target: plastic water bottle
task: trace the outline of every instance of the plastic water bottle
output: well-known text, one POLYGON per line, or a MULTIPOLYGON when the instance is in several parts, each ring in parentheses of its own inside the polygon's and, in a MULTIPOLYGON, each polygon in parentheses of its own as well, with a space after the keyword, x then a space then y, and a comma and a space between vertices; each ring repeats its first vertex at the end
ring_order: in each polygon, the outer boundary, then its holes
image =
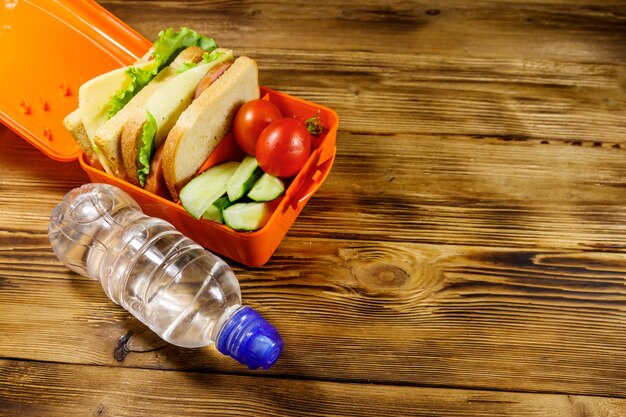
POLYGON ((180 233, 169 222, 145 215, 134 200, 119 188, 104 184, 86 184, 67 193, 62 202, 52 212, 49 230, 49 239, 56 256, 71 270, 81 275, 99 280, 107 296, 114 302, 122 306, 166 341, 175 345, 192 348, 216 344, 218 350, 252 369, 267 369, 275 363, 283 350, 283 342, 278 332, 253 309, 242 305, 239 284, 233 272, 225 262, 180 233))

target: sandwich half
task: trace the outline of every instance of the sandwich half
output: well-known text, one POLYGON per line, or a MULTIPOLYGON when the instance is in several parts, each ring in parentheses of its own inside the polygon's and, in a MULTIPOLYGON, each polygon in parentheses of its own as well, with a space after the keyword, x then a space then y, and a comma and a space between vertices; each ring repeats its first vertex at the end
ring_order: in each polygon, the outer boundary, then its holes
POLYGON ((120 120, 111 120, 134 100, 138 101, 137 96, 161 71, 172 63, 182 50, 190 46, 197 46, 209 52, 218 47, 211 38, 202 36, 187 28, 182 28, 178 31, 168 29, 161 32, 158 39, 146 54, 131 66, 116 69, 88 81, 79 88, 79 107, 64 119, 64 125, 77 142, 91 164, 97 167, 101 167, 109 174, 124 178, 124 174, 118 153, 108 138, 107 130, 115 131, 114 127, 120 120))
MULTIPOLYGON (((201 55, 183 67, 177 68, 176 74, 160 84, 157 90, 141 106, 131 109, 122 131, 121 142, 121 150, 125 173, 129 182, 144 187, 150 170, 150 164, 153 156, 164 142, 169 132, 181 114, 198 94, 199 84, 207 77, 216 77, 216 71, 223 72, 234 60, 232 51, 224 49, 218 49, 210 53, 204 53, 202 49, 198 48, 201 55)), ((147 188, 153 187, 149 183, 147 188)))
POLYGON ((101 152, 114 176, 127 180, 124 168, 121 150, 121 140, 123 129, 136 112, 142 112, 151 101, 152 97, 159 94, 161 87, 167 86, 170 81, 175 78, 181 69, 200 60, 205 51, 197 46, 191 46, 182 51, 171 64, 162 70, 147 84, 119 111, 105 123, 98 128, 94 134, 94 141, 96 146, 101 152))
POLYGON ((126 121, 121 137, 121 152, 127 180, 155 194, 177 201, 179 191, 197 172, 203 163, 231 129, 236 112, 245 102, 259 97, 258 72, 256 62, 247 57, 233 58, 232 50, 218 49, 209 54, 205 53, 200 61, 182 70, 162 84, 140 108, 134 108, 126 121))

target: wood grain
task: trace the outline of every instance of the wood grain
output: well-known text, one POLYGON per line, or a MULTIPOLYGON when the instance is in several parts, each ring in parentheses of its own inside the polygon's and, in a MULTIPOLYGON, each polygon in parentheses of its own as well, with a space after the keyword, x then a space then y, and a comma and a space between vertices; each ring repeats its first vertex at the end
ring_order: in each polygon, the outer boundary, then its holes
MULTIPOLYGON (((370 150, 363 150, 348 135, 339 152, 355 158, 339 158, 328 183, 316 195, 268 265, 257 270, 236 267, 245 301, 257 308, 277 326, 287 341, 287 351, 271 374, 305 378, 507 390, 626 396, 625 337, 622 330, 626 309, 624 278, 626 256, 619 246, 591 249, 603 235, 613 236, 617 245, 624 228, 618 217, 585 226, 577 225, 574 217, 559 231, 558 222, 568 219, 559 208, 575 192, 581 200, 606 198, 597 210, 608 211, 619 204, 619 186, 613 195, 586 185, 577 163, 551 166, 549 151, 535 156, 530 150, 546 147, 519 142, 464 140, 466 148, 428 151, 426 143, 417 151, 399 144, 400 153, 419 155, 423 162, 398 164, 390 174, 375 164, 392 158, 372 140, 370 150), (472 188, 464 184, 462 167, 472 168, 469 163, 443 165, 445 158, 458 161, 474 147, 497 147, 502 152, 486 151, 484 158, 502 158, 488 168, 512 190, 501 195, 494 182, 472 188), (573 177, 570 194, 549 183, 536 201, 510 200, 534 177, 544 181, 558 181, 559 175, 573 177), (397 177, 391 182, 369 178, 362 182, 349 181, 353 163, 371 167, 362 171, 397 177), (512 214, 516 204, 530 214, 532 205, 544 208, 532 217, 503 224, 503 216, 512 214), (385 195, 406 193, 407 202, 392 204, 372 196, 386 185, 385 195), (426 201, 439 209, 420 209, 424 225, 405 226, 426 201), (466 207, 456 200, 464 193, 476 192, 475 201, 466 207), (414 182, 413 173, 423 171, 424 184, 414 182), (339 199, 346 214, 329 202, 339 199), (444 244, 456 236, 463 245, 444 244), (450 230, 443 236, 431 224, 450 230), (352 198, 362 193, 372 198, 352 198)), ((49 212, 68 187, 80 184, 83 176, 69 163, 56 187, 41 188, 39 181, 24 182, 19 192, 8 187, 22 176, 42 177, 59 166, 7 133, 9 155, 0 157, 0 167, 8 174, 0 183, 5 189, 0 228, 0 306, 0 354, 5 357, 46 361, 242 373, 241 367, 217 354, 213 348, 189 350, 166 346, 104 295, 98 283, 74 275, 57 262, 47 245, 46 230, 49 212), (32 195, 34 199, 24 202, 20 195, 32 195), (120 344, 130 330, 132 337, 120 344)), ((609 163, 614 150, 563 146, 569 152, 593 151, 604 161, 595 181, 608 184, 622 168, 609 163)), ((585 203, 568 215, 591 216, 585 203)), ((475 175, 487 179, 477 167, 475 175)), ((480 153, 473 162, 481 165, 480 153)))
POLYGON ((390 386, 379 386, 367 384, 341 384, 329 382, 292 380, 287 383, 279 379, 229 376, 199 373, 157 371, 0 360, 0 397, 7 400, 0 402, 0 416, 105 416, 203 416, 209 414, 224 416, 254 415, 259 416, 416 416, 472 416, 505 415, 524 417, 542 417, 619 416, 626 413, 626 400, 595 397, 560 395, 547 395, 390 386), (354 402, 354 398, 368 399, 361 403, 354 402))
MULTIPOLYGON (((439 137, 410 135, 378 136, 344 133, 339 138, 337 160, 329 178, 305 209, 288 234, 294 237, 317 237, 423 243, 464 244, 480 246, 535 247, 624 251, 626 239, 626 212, 623 207, 626 172, 621 149, 521 141, 503 141, 495 138, 439 137)), ((0 157, 0 165, 5 181, 0 180, 0 189, 7 200, 6 212, 7 228, 19 230, 22 226, 13 220, 24 219, 29 222, 30 213, 39 213, 38 206, 45 207, 43 220, 67 189, 87 181, 77 164, 47 164, 25 144, 6 132, 5 139, 16 156, 8 153, 0 157), (31 175, 43 182, 30 187, 33 199, 22 199, 25 184, 31 175), (59 179, 49 178, 52 171, 59 179), (57 192, 49 194, 48 187, 57 192)))
MULTIPOLYGON (((303 242, 286 242, 269 268, 258 271, 237 270, 245 301, 262 312, 281 331, 288 349, 270 374, 323 379, 532 391, 539 391, 626 396, 623 332, 625 294, 623 276, 626 260, 602 253, 521 252, 502 250, 488 251, 472 248, 442 248, 413 245, 369 244, 363 242, 311 241, 303 252, 303 242), (583 370, 573 379, 574 370, 583 370)), ((97 283, 73 276, 55 265, 44 269, 49 278, 23 279, 42 267, 30 253, 28 267, 2 264, 3 287, 0 342, 5 357, 167 369, 181 369, 239 373, 245 371, 233 361, 220 356, 213 348, 194 350, 174 348, 144 334, 144 327, 106 299, 97 283), (115 357, 121 338, 130 332, 140 337, 121 347, 129 354, 115 357)))
POLYGON ((621 149, 520 141, 511 143, 494 138, 438 137, 411 135, 395 135, 386 137, 351 134, 343 134, 338 144, 338 157, 330 178, 300 217, 309 221, 297 222, 291 233, 296 234, 408 242, 422 242, 478 245, 482 246, 549 247, 581 249, 623 250, 626 239, 626 217, 623 209, 625 168, 621 149))
POLYGON ((383 5, 379 2, 337 2, 324 7, 287 1, 262 2, 135 2, 101 1, 105 7, 129 22, 148 38, 154 39, 161 28, 159 16, 180 16, 167 21, 171 25, 189 25, 216 36, 220 43, 259 60, 262 84, 328 105, 339 112, 343 130, 381 134, 401 133, 488 136, 594 143, 622 144, 626 131, 624 121, 626 75, 623 42, 626 37, 626 7, 619 2, 605 4, 556 2, 514 5, 493 1, 466 2, 457 1, 428 4, 401 2, 383 5), (192 7, 193 18, 182 10, 192 7))
POLYGON ((0 364, 0 415, 199 415, 215 409, 219 415, 616 416, 626 415, 626 335, 626 234, 624 153, 626 148, 626 6, 623 1, 560 0, 394 1, 342 1, 326 4, 292 1, 174 1, 104 0, 99 3, 151 40, 163 27, 185 25, 214 36, 221 45, 258 60, 262 84, 334 108, 340 115, 336 162, 327 181, 308 204, 269 264, 252 270, 234 264, 245 300, 278 327, 288 347, 276 367, 266 373, 249 372, 211 347, 192 350, 167 345, 104 295, 98 283, 72 274, 55 259, 45 236, 50 212, 68 190, 88 181, 78 164, 53 162, 0 126, 0 364))
POLYGON ((546 2, 476 1, 469 5, 463 0, 424 2, 402 1, 391 2, 365 1, 355 2, 344 0, 321 7, 317 4, 282 0, 259 2, 252 1, 232 2, 208 1, 152 1, 100 0, 101 4, 150 38, 155 38, 166 15, 170 26, 184 25, 198 27, 207 33, 214 33, 221 43, 234 47, 268 47, 273 49, 324 50, 329 52, 362 51, 389 51, 395 53, 421 53, 432 52, 440 56, 465 54, 495 57, 529 57, 546 56, 556 62, 574 57, 578 60, 621 62, 624 52, 620 45, 624 32, 624 3, 618 0, 604 2, 600 5, 592 1, 552 1, 546 2))

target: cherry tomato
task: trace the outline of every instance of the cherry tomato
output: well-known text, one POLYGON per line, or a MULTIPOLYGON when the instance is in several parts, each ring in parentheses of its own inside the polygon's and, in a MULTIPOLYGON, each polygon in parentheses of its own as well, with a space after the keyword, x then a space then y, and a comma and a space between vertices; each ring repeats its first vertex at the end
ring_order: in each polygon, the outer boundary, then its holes
POLYGON ((311 136, 306 127, 303 121, 295 118, 282 118, 273 122, 264 129, 257 141, 256 146, 256 157, 259 164, 263 171, 273 176, 288 178, 297 174, 306 162, 310 154, 311 144, 311 136))
POLYGON ((239 110, 235 116, 233 133, 236 141, 240 148, 249 155, 254 156, 256 143, 262 131, 271 123, 281 118, 282 116, 278 108, 272 103, 266 100, 256 99, 245 103, 239 110))

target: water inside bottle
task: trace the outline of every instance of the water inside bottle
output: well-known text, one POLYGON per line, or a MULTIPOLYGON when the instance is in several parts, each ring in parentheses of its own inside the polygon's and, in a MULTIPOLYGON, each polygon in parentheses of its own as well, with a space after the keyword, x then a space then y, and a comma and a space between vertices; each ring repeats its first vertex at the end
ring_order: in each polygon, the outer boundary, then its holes
MULTIPOLYGON (((212 334, 217 321, 231 305, 240 305, 241 299, 238 283, 234 274, 224 262, 175 230, 171 225, 159 219, 143 217, 132 223, 126 224, 124 234, 112 242, 107 242, 108 250, 100 263, 100 275, 103 287, 113 300, 117 302, 137 317, 141 317, 146 324, 168 342, 185 347, 197 347, 209 344, 214 338, 212 334)), ((100 252, 96 250, 95 255, 100 257, 100 252)))
POLYGON ((68 193, 62 204, 55 208, 51 218, 50 239, 56 255, 74 271, 86 276, 100 280, 105 293, 116 303, 125 308, 168 342, 185 347, 196 347, 210 345, 218 335, 214 334, 217 320, 224 320, 232 310, 240 307, 241 297, 238 282, 232 270, 220 259, 178 232, 173 226, 161 219, 146 216, 132 199, 120 191, 101 185, 90 184, 68 193))
POLYGON ((145 215, 134 200, 120 189, 104 184, 88 184, 67 193, 62 202, 52 213, 49 234, 50 243, 57 257, 72 270, 82 275, 100 280, 103 288, 109 298, 126 309, 165 340, 179 346, 192 348, 217 343, 218 350, 252 369, 271 367, 282 352, 284 343, 276 329, 250 307, 242 307, 239 285, 235 275, 225 262, 180 233, 170 224, 163 220, 145 215))

